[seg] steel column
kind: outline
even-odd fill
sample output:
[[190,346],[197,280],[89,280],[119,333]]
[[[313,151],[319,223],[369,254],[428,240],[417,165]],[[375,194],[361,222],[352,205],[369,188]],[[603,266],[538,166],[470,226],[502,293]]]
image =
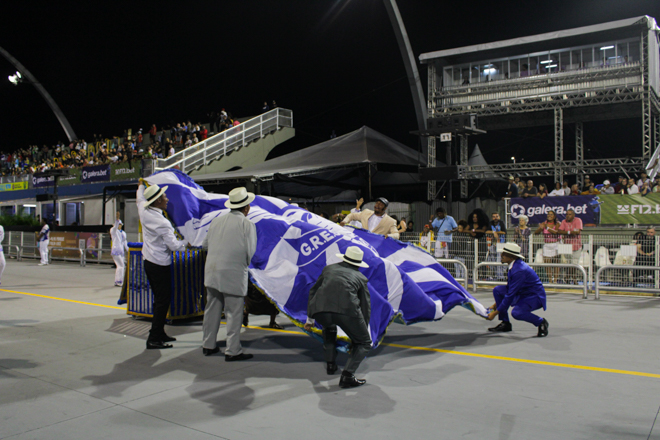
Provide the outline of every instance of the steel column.
[[584,184],[584,173],[583,169],[584,161],[583,129],[583,122],[577,122],[575,126],[576,151],[577,177],[577,182],[579,188],[583,188]]
[[642,121],[643,135],[642,156],[644,160],[650,160],[652,152],[652,128],[650,92],[649,75],[649,57],[648,30],[643,28],[640,43],[641,47],[640,60],[642,71]]
[[554,173],[555,181],[563,181],[563,170],[562,166],[563,158],[563,108],[554,108],[554,138],[555,158]]
[[[432,136],[428,136],[428,167],[436,167],[436,137]],[[435,199],[436,193],[436,180],[429,180],[427,183],[427,200],[431,201]]]
[[[468,135],[460,135],[459,160],[459,165],[468,167]],[[460,198],[464,199],[468,198],[468,180],[462,179],[460,182]],[[449,162],[447,165],[450,166]]]

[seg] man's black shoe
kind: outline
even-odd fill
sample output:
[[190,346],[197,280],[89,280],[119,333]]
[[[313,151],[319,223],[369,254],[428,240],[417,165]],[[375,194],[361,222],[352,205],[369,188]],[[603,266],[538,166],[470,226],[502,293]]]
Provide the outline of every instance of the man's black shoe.
[[219,352],[219,348],[217,347],[216,347],[212,349],[203,348],[203,352],[204,356],[210,356]]
[[353,374],[342,372],[339,384],[340,388],[349,388],[358,387],[365,384],[367,380],[361,379],[357,379]]
[[508,332],[512,331],[512,326],[510,322],[502,321],[500,324],[495,327],[489,328],[488,331],[493,332]]
[[549,324],[548,322],[544,317],[542,322],[538,327],[538,332],[537,337],[544,337],[548,335],[548,330]]
[[174,345],[168,344],[164,343],[166,342],[160,341],[147,341],[146,344],[146,348],[149,349],[163,349],[172,348],[173,346]]
[[334,375],[338,369],[338,367],[336,363],[334,362],[327,362],[327,374],[330,375]]
[[226,362],[239,361],[247,360],[253,358],[253,354],[249,354],[241,353],[241,354],[233,356],[227,355],[225,355],[225,360]]
[[175,337],[171,337],[167,335],[165,335],[162,339],[163,342],[173,342],[177,340]]
[[248,313],[244,313],[243,318],[243,323],[242,321],[243,326],[247,327],[249,323]]

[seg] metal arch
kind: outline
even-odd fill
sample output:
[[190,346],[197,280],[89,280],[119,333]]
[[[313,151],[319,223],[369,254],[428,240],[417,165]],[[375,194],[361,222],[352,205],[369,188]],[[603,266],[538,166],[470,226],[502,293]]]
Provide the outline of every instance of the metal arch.
[[38,91],[46,101],[58,120],[68,138],[69,142],[77,138],[71,126],[59,107],[54,100],[41,84],[36,79],[24,66],[4,49],[0,46],[0,52]]

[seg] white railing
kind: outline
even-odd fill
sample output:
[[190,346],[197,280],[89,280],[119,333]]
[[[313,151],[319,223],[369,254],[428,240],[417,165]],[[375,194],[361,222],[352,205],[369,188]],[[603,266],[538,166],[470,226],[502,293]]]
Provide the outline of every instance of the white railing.
[[183,150],[167,158],[157,160],[155,171],[176,167],[186,173],[192,172],[246,145],[251,142],[262,138],[274,131],[283,127],[293,127],[293,111],[282,108],[276,108],[242,123]]

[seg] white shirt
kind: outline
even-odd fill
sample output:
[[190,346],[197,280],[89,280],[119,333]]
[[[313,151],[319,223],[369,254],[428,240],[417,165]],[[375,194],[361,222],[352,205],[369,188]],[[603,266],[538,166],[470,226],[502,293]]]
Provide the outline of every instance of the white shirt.
[[571,194],[571,190],[570,187],[565,187],[561,189],[564,191],[564,196],[569,196]]
[[566,195],[564,190],[562,189],[555,189],[549,193],[549,196],[564,196]]
[[378,226],[381,221],[383,217],[382,216],[378,216],[374,214],[369,217],[368,222],[368,231],[372,231]]
[[628,188],[628,194],[637,194],[639,193],[639,189],[637,185],[634,184]]
[[49,239],[49,228],[48,224],[47,224],[43,226],[40,232],[41,236],[39,240],[41,242],[50,240]]
[[175,234],[174,227],[167,218],[165,218],[161,209],[150,206],[146,206],[147,201],[143,194],[145,189],[144,185],[140,185],[136,194],[139,217],[142,225],[143,243],[142,253],[144,259],[160,266],[169,266],[171,263],[171,253],[177,251],[185,250],[186,242],[177,239]]
[[112,243],[111,255],[124,255],[125,252],[128,252],[126,233],[118,228],[120,220],[117,220],[114,225],[110,232],[111,233]]

